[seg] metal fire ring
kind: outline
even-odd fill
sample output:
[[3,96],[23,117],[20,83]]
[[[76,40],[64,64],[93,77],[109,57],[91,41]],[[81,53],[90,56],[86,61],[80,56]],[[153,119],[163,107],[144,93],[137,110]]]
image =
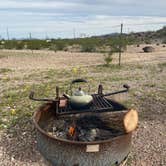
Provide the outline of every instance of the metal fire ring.
[[73,141],[57,138],[50,135],[45,132],[42,128],[42,127],[45,123],[50,117],[51,116],[53,116],[54,112],[52,109],[52,105],[51,103],[47,103],[38,109],[35,113],[33,117],[33,121],[35,126],[37,130],[37,143],[38,149],[45,158],[54,166],[103,166],[120,165],[127,157],[130,151],[132,133],[130,133],[115,137],[108,140],[100,141],[87,142]]

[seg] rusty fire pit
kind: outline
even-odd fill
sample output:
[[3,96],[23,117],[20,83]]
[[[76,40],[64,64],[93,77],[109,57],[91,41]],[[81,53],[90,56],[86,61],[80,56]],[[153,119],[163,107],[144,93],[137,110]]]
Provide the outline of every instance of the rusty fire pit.
[[34,115],[33,119],[35,126],[37,130],[37,142],[38,148],[42,155],[55,166],[90,166],[109,166],[114,164],[119,165],[122,161],[126,159],[130,151],[131,139],[132,133],[130,133],[118,136],[117,137],[106,140],[101,141],[87,142],[73,141],[64,139],[56,138],[50,135],[45,131],[43,130],[44,126],[49,119],[53,116],[54,116],[54,110],[52,106],[52,104],[47,104],[43,106],[39,108],[39,109]]
[[[56,100],[52,100],[42,99],[45,101],[50,101],[40,107],[35,113],[33,117],[33,121],[35,126],[37,130],[37,143],[38,149],[45,158],[54,166],[103,166],[120,165],[128,157],[130,150],[133,127],[132,125],[127,132],[124,129],[124,124],[123,122],[126,117],[129,118],[126,116],[130,111],[126,107],[119,103],[104,97],[109,95],[118,94],[116,92],[103,95],[102,90],[100,85],[99,87],[98,94],[93,94],[93,102],[90,107],[82,110],[72,110],[69,105],[62,106],[61,103],[64,103],[65,98],[57,96]],[[102,120],[107,124],[116,127],[121,127],[117,130],[119,134],[102,139],[98,139],[86,140],[82,140],[78,138],[67,139],[67,137],[59,137],[56,135],[54,135],[46,130],[46,126],[50,124],[50,119],[53,119],[58,128],[58,126],[61,118],[66,119],[73,119],[77,121],[83,117],[85,120],[90,121],[87,117],[96,117]],[[115,131],[110,129],[107,125],[106,130],[101,129],[101,131]],[[74,133],[74,129],[69,126],[68,125],[70,132]],[[40,99],[35,99],[31,93],[30,98],[34,100],[42,100]],[[86,127],[95,125],[93,124],[89,124]],[[98,127],[100,132],[101,123]],[[122,93],[127,91],[118,91]],[[87,122],[85,121],[84,126]],[[128,125],[128,118],[127,123]]]

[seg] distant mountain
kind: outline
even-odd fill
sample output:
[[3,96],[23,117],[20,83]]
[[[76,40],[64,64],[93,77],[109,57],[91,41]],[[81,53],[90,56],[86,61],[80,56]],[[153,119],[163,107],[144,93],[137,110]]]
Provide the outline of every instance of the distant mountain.
[[[156,42],[161,43],[166,43],[166,26],[161,29],[156,31],[138,32],[136,32],[134,33],[135,32],[128,34],[124,34],[123,32],[123,36],[127,37],[130,40],[134,42],[135,41],[137,43],[158,43]],[[99,36],[95,36],[97,37],[106,39],[110,38],[117,37],[121,34],[118,33],[110,33],[112,34],[107,34]]]

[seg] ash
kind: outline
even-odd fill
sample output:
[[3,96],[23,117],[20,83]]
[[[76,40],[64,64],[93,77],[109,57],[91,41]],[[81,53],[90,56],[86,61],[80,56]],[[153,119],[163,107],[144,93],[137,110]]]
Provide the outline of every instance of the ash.
[[[120,135],[124,134],[123,132],[116,129],[111,128],[98,117],[96,116],[83,116],[83,117],[75,119],[58,119],[52,118],[48,120],[44,129],[49,134],[57,138],[72,140],[77,141],[90,142],[94,141],[107,140]],[[73,127],[75,131],[73,135],[70,135],[69,131],[70,127]]]

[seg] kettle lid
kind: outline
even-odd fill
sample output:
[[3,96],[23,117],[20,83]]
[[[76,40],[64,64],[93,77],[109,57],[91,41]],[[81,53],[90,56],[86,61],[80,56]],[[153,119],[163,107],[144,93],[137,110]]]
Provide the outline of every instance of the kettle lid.
[[84,91],[81,90],[81,87],[79,87],[78,90],[77,89],[74,93],[74,96],[84,96],[85,95]]

